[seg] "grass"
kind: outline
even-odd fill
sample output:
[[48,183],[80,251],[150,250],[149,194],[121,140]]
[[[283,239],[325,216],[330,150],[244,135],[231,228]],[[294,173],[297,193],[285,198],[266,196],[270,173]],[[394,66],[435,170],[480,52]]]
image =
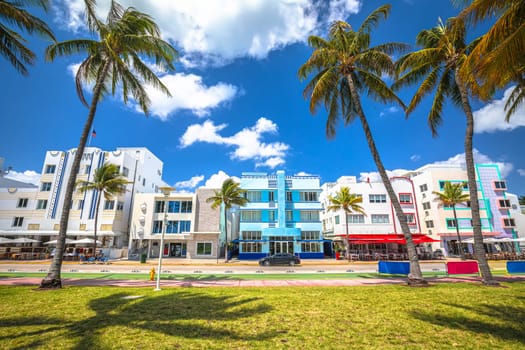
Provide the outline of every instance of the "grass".
[[438,284],[430,288],[413,288],[393,285],[350,287],[195,288],[173,288],[155,292],[150,288],[70,287],[54,291],[39,291],[31,287],[0,287],[0,343],[3,349],[39,348],[44,349],[332,349],[523,349],[525,345],[525,283],[506,283],[503,287],[491,288],[470,284]]

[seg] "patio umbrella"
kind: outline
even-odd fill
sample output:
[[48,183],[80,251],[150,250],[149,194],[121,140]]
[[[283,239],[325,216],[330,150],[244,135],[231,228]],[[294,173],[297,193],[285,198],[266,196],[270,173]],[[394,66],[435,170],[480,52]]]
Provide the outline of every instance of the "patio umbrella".
[[[94,239],[90,238],[82,238],[84,239],[75,240],[69,243],[74,244],[92,244],[94,243]],[[98,240],[96,242],[97,245],[102,245],[102,242]]]
[[0,244],[5,244],[14,242],[13,241],[13,239],[6,238],[4,237],[0,237]]
[[13,239],[11,243],[34,243],[39,242],[41,241],[29,238],[24,237],[20,237],[20,238]]
[[[57,240],[50,240],[52,241],[45,242],[42,244],[49,245],[55,245],[57,244]],[[65,244],[71,244],[75,241],[74,240],[66,238],[65,240]]]

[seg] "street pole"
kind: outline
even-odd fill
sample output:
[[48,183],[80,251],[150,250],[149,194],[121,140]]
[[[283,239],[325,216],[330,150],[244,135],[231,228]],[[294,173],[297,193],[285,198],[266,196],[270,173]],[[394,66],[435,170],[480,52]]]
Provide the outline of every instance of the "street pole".
[[160,280],[162,264],[162,260],[164,251],[164,236],[166,231],[167,225],[168,219],[167,221],[168,215],[168,199],[171,192],[175,188],[167,187],[161,187],[160,189],[164,195],[165,200],[164,203],[164,213],[163,224],[160,243],[159,252],[158,270],[157,273],[156,287],[154,291],[161,291],[160,284]]

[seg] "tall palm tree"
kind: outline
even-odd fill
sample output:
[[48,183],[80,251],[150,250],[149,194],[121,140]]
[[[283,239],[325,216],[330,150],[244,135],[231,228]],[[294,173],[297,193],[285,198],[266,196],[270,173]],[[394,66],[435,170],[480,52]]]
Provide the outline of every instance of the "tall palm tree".
[[23,75],[28,75],[28,70],[26,65],[33,65],[37,55],[26,46],[27,40],[20,34],[16,31],[10,28],[9,25],[18,27],[30,34],[36,33],[43,37],[55,41],[55,38],[51,30],[45,22],[29,13],[26,8],[30,6],[35,6],[41,8],[46,11],[49,9],[50,0],[0,0],[0,54],[6,58],[17,71]]
[[334,211],[343,210],[345,214],[345,242],[346,256],[347,260],[350,260],[349,246],[348,235],[348,215],[353,212],[361,213],[366,216],[364,209],[358,204],[362,203],[362,197],[350,192],[350,188],[345,186],[340,188],[340,190],[336,192],[335,196],[329,196],[328,200],[330,204],[327,209],[329,211]]
[[95,209],[94,230],[94,247],[93,252],[96,253],[97,239],[97,232],[99,211],[102,195],[103,195],[106,201],[110,200],[115,196],[122,194],[126,191],[126,185],[129,183],[126,178],[119,174],[119,168],[116,164],[105,163],[94,172],[93,181],[79,181],[77,184],[78,191],[82,193],[89,191],[97,191],[98,193]]
[[443,192],[438,192],[434,191],[433,194],[437,195],[436,199],[444,206],[452,207],[458,242],[458,249],[461,259],[465,261],[465,257],[462,244],[457,217],[456,208],[456,204],[464,203],[470,200],[469,194],[463,192],[464,183],[454,183],[454,184],[447,180],[444,185]]
[[[108,94],[114,95],[120,87],[124,102],[127,103],[130,96],[139,104],[144,113],[148,114],[149,99],[145,89],[145,84],[150,84],[170,96],[169,91],[155,74],[142,59],[147,58],[152,59],[162,69],[174,69],[172,61],[178,53],[171,45],[160,38],[159,28],[151,17],[130,7],[125,9],[115,1],[111,1],[111,5],[106,22],[99,20],[95,14],[96,0],[85,0],[87,25],[90,30],[98,36],[98,40],[88,39],[77,39],[53,44],[46,49],[46,58],[51,61],[58,56],[74,55],[85,52],[88,57],[81,63],[76,76],[77,93],[81,101],[89,110],[71,168],[71,174],[67,183],[60,223],[59,238],[57,244],[57,251],[48,274],[41,283],[42,288],[61,288],[60,272],[70,209],[70,205],[81,160],[99,102]],[[92,97],[89,106],[85,98],[83,88],[86,84],[92,87]]]
[[485,0],[455,0],[455,2],[466,6],[458,16],[473,24],[490,19],[495,21],[484,36],[482,36],[479,42],[467,59],[467,63],[472,73],[464,78],[481,82],[481,88],[478,92],[481,97],[486,98],[491,97],[494,91],[505,86],[511,82],[517,83],[510,96],[505,107],[507,123],[518,107],[525,102],[525,58],[523,54],[525,50],[525,0],[507,0],[503,1]]
[[451,18],[445,26],[440,20],[437,26],[431,29],[421,31],[417,36],[417,44],[422,47],[419,51],[412,52],[400,58],[397,65],[398,78],[393,87],[395,89],[422,81],[406,110],[407,116],[412,113],[425,96],[435,91],[432,105],[428,115],[428,123],[434,137],[438,135],[437,129],[442,122],[442,112],[444,99],[448,97],[455,105],[463,110],[466,118],[466,126],[464,146],[466,166],[473,224],[474,248],[484,284],[498,284],[494,280],[485,256],[482,233],[473,152],[473,142],[474,120],[469,97],[469,90],[461,74],[468,56],[480,38],[474,39],[472,43],[466,44],[466,32],[464,22],[460,19]]
[[245,206],[249,201],[244,195],[246,191],[240,188],[240,184],[236,182],[231,178],[229,178],[224,181],[220,190],[214,190],[214,196],[207,198],[206,202],[211,204],[212,209],[216,209],[222,205],[224,206],[224,212],[225,242],[226,249],[225,256],[225,261],[228,262],[228,244],[227,221],[227,212],[231,209],[233,205]]
[[310,36],[308,40],[309,44],[314,50],[308,60],[300,68],[298,74],[301,79],[306,79],[311,73],[315,74],[304,90],[304,96],[310,99],[310,112],[314,113],[319,105],[324,105],[328,112],[326,127],[327,138],[335,137],[337,123],[341,118],[346,126],[359,117],[367,142],[379,173],[392,203],[406,240],[410,263],[410,272],[408,276],[408,281],[410,285],[427,284],[422,275],[415,247],[407,220],[382,162],[374,140],[366,117],[361,105],[360,93],[366,93],[372,98],[381,102],[395,102],[404,107],[402,102],[381,78],[382,74],[394,74],[394,64],[390,55],[407,49],[407,45],[398,43],[387,43],[372,47],[370,45],[372,29],[383,19],[389,15],[390,5],[384,5],[372,12],[364,21],[356,32],[347,22],[337,21],[331,25],[327,39],[316,36]]

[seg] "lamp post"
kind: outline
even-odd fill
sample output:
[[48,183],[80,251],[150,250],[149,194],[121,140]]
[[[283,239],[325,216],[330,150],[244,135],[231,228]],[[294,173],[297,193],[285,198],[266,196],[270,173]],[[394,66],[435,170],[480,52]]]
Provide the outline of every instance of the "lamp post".
[[164,202],[164,214],[162,230],[159,251],[159,256],[157,276],[156,285],[155,291],[161,291],[160,284],[160,278],[162,265],[162,261],[164,249],[164,237],[166,230],[167,226],[168,206],[168,198],[171,192],[176,189],[170,187],[160,187],[161,192],[164,194],[165,201]]

